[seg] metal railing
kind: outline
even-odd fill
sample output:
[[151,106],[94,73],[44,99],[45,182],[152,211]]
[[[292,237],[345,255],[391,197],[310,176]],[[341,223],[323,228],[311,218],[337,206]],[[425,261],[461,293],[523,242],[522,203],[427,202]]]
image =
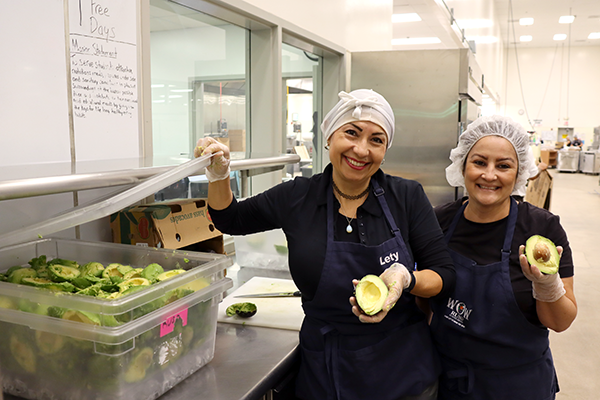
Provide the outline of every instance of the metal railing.
[[[14,180],[0,182],[0,200],[16,199],[85,190],[137,184],[148,178],[167,171],[175,166],[155,167],[141,168],[95,173],[76,174]],[[282,169],[285,165],[298,163],[301,157],[292,153],[279,156],[251,159],[232,160],[230,165],[232,171],[241,171],[242,189],[242,195],[247,197],[248,187],[247,181],[250,177]]]

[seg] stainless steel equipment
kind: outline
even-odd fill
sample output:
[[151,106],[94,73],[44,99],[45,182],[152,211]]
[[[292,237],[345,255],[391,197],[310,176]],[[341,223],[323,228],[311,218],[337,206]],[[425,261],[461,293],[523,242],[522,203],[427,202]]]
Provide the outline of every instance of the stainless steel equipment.
[[571,147],[572,148],[564,148],[558,151],[558,155],[557,170],[560,172],[579,172],[579,165],[580,149]]
[[462,195],[462,191],[450,186],[445,178],[445,169],[450,163],[449,158],[450,150],[455,147],[459,135],[467,125],[480,115],[479,107],[482,97],[483,75],[472,54],[468,49],[434,50],[355,52],[351,56],[351,89],[367,88],[380,92],[390,103],[396,116],[396,132],[393,146],[388,150],[382,168],[386,173],[416,180],[422,184],[432,204],[436,205],[451,201]]
[[593,150],[591,151],[581,151],[580,153],[579,168],[582,173],[591,174],[600,174],[600,152],[597,150]]

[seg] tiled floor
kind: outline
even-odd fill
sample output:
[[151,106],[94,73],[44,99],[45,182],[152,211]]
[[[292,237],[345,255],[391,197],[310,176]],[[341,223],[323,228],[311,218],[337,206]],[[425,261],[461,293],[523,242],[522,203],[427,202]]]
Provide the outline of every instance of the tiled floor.
[[550,174],[554,177],[551,198],[550,211],[560,216],[562,225],[566,231],[573,251],[575,270],[575,293],[578,304],[578,315],[572,326],[565,332],[559,333],[551,332],[550,339],[561,391],[557,396],[557,400],[592,400],[600,398],[600,216],[600,193],[599,176],[579,173],[565,173],[552,169]]

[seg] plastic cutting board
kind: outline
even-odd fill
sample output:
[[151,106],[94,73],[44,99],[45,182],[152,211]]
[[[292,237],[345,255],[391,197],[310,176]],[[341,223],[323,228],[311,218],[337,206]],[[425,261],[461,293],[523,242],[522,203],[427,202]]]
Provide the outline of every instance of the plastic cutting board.
[[[293,281],[288,279],[283,279],[260,277],[253,277],[228,296],[223,299],[219,306],[219,310],[218,321],[227,323],[293,330],[299,331],[304,317],[304,313],[301,304],[301,299],[298,297],[280,298],[235,298],[236,295],[260,293],[294,291],[298,290]],[[249,318],[241,318],[236,316],[228,317],[225,312],[227,307],[237,302],[251,302],[257,305],[257,313],[253,316]]]

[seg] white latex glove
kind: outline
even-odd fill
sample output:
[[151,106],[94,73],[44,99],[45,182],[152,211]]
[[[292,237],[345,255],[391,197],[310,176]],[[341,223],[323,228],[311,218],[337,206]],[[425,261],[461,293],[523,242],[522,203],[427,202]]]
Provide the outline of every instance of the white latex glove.
[[[382,311],[372,316],[367,315],[361,310],[354,296],[349,299],[352,306],[352,312],[359,317],[359,320],[364,323],[377,323],[381,321],[393,307],[399,299],[404,289],[408,288],[412,279],[411,274],[405,266],[399,263],[394,263],[383,272],[380,276],[388,288],[389,291],[383,306]],[[354,287],[358,284],[359,280],[353,280]]]
[[[521,245],[519,248],[519,259],[522,270],[526,278],[532,282],[533,296],[536,300],[544,302],[554,302],[560,299],[566,292],[563,282],[558,273],[550,275],[543,274],[536,266],[531,266],[527,260],[525,253],[524,255],[525,246]],[[560,257],[562,254],[563,249],[561,246],[556,246]]]
[[198,140],[196,148],[194,150],[194,157],[198,157],[212,154],[214,155],[211,160],[211,164],[205,169],[205,174],[209,182],[213,182],[225,179],[230,176],[230,152],[228,147],[211,137],[206,137]]

